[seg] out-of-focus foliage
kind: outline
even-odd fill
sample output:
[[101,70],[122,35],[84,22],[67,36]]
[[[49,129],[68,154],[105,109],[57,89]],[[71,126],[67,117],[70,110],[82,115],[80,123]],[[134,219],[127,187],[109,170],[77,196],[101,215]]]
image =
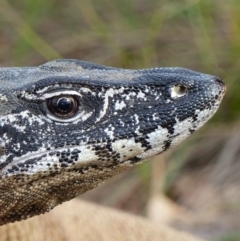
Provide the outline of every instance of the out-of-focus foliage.
[[71,0],[67,1],[61,0],[1,0],[0,7],[0,41],[1,45],[0,58],[2,65],[32,65],[42,63],[48,60],[62,57],[67,58],[77,58],[120,67],[133,68],[140,68],[154,66],[181,66],[218,75],[224,79],[228,86],[228,93],[223,106],[214,121],[233,121],[239,117],[239,106],[240,96],[238,92],[240,87],[238,73],[240,65],[239,55],[240,51],[240,43],[239,39],[240,33],[240,2],[236,0],[225,1],[221,0],[206,1],[202,0],[182,0],[178,1],[158,0],[131,0],[118,0],[114,1],[106,0],[99,1],[95,0],[82,1],[78,0]]
[[[0,0],[0,60],[1,66],[26,66],[37,65],[56,58],[74,58],[122,68],[145,68],[159,66],[179,66],[189,68],[198,71],[218,75],[227,83],[227,93],[221,107],[215,116],[201,132],[181,146],[171,155],[172,163],[169,167],[170,172],[166,179],[166,192],[172,194],[172,187],[187,160],[190,166],[200,168],[208,163],[218,163],[219,160],[228,162],[231,155],[223,150],[229,150],[229,146],[232,142],[231,135],[221,135],[230,131],[239,129],[233,126],[238,124],[240,113],[240,0],[213,0],[209,1],[199,0],[82,0]],[[143,180],[152,173],[148,172],[149,163],[137,170],[144,176]],[[222,240],[236,240],[233,235]],[[234,156],[237,163],[239,154]],[[239,153],[237,145],[234,153]],[[135,180],[129,179],[135,186]],[[237,144],[239,139],[233,139]],[[217,142],[220,138],[222,142]],[[134,202],[132,206],[136,206]]]

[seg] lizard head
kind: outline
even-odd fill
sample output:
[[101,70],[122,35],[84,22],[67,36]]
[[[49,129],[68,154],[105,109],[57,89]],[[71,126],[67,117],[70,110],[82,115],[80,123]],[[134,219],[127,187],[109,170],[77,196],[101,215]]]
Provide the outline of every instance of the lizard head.
[[157,68],[141,70],[126,70],[107,67],[75,60],[57,60],[38,67],[24,68],[0,68],[0,224],[23,219],[50,210],[55,206],[80,194],[96,186],[105,180],[129,167],[150,157],[161,153],[171,147],[178,144],[210,119],[217,110],[225,92],[225,85],[219,78],[182,68]]

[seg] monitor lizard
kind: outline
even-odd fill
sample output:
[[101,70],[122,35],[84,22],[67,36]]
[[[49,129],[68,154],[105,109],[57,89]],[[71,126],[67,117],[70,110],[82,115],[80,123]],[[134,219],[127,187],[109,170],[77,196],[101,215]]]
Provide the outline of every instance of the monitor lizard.
[[178,144],[210,119],[218,108],[226,89],[222,80],[214,76],[176,67],[168,68],[156,68],[137,70],[114,68],[77,60],[64,60],[51,61],[38,67],[16,67],[0,68],[0,225],[28,218],[48,211],[65,201],[69,200],[97,186],[111,177],[153,156],[161,153]]

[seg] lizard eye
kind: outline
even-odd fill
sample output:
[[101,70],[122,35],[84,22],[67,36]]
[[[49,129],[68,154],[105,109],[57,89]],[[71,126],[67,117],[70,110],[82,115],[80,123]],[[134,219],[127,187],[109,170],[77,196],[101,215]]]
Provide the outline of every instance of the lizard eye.
[[185,95],[186,95],[187,91],[188,93],[188,88],[182,85],[176,85],[172,87],[171,90],[171,97],[175,99],[179,97],[181,97]]
[[76,113],[78,109],[79,103],[76,97],[72,96],[65,95],[61,95],[59,96],[55,96],[51,98],[47,99],[47,106],[50,112],[54,115],[58,117],[64,118],[68,118],[72,117]]

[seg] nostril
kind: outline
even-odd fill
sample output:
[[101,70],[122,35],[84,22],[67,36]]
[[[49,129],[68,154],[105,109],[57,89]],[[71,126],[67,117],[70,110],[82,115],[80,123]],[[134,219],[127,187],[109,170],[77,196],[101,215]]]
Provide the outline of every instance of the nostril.
[[224,93],[225,93],[226,89],[225,83],[219,78],[217,76],[215,80],[222,88]]
[[226,85],[224,83],[220,78],[216,77],[215,81],[219,83],[221,86]]

